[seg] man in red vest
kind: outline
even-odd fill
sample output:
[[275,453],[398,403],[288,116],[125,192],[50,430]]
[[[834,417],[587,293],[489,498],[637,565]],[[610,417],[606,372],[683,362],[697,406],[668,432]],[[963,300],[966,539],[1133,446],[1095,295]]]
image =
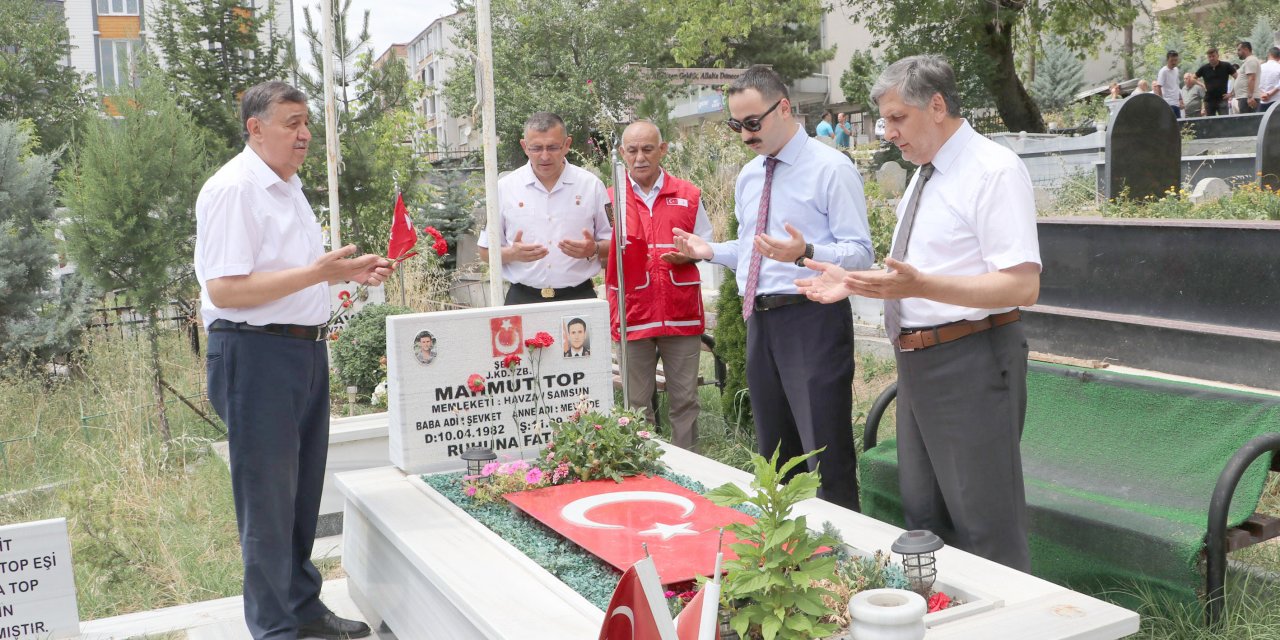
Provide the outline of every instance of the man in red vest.
[[[672,228],[692,229],[702,237],[710,237],[712,227],[702,206],[699,188],[662,170],[661,163],[669,148],[657,126],[648,121],[637,121],[624,130],[621,151],[629,176],[626,198],[626,235],[623,251],[624,284],[626,289],[628,389],[627,404],[653,420],[651,400],[655,389],[657,360],[662,360],[669,403],[674,445],[697,452],[697,381],[701,338],[705,325],[697,260],[675,252]],[[613,341],[621,341],[617,304],[616,240],[611,246],[607,269],[607,293],[610,304]],[[610,202],[616,196],[610,188]]]

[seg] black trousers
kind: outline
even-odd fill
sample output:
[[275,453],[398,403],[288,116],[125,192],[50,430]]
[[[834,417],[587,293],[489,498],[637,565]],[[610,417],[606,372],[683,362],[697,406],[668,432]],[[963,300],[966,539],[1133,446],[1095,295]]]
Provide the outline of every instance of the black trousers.
[[948,544],[1024,572],[1030,572],[1025,492],[1020,453],[1020,440],[1025,419],[1027,398],[1026,381],[1028,348],[1020,321],[926,349],[898,353],[897,441],[900,489],[907,529],[927,529],[939,535]]
[[1205,109],[1206,116],[1230,115],[1229,98],[1223,97],[1216,100],[1205,97]]
[[851,307],[847,304],[827,305],[806,302],[754,313],[748,321],[746,365],[751,404],[760,454],[768,458],[780,447],[780,462],[825,446],[825,451],[807,460],[809,470],[819,469],[821,478],[820,498],[855,511],[859,510],[855,452],[852,431],[853,328]]
[[244,610],[246,624],[255,640],[296,640],[298,625],[316,619],[328,610],[319,600],[322,578],[311,560],[327,458],[329,425],[329,370],[325,343],[260,333],[211,331],[208,340],[207,368],[209,401],[228,427],[231,474],[244,571]]
[[511,282],[505,297],[505,305],[511,305],[528,304],[568,300],[593,299],[598,297],[592,280],[588,279],[581,284],[565,288],[555,289],[554,297],[550,298],[542,297],[540,289],[517,283]]

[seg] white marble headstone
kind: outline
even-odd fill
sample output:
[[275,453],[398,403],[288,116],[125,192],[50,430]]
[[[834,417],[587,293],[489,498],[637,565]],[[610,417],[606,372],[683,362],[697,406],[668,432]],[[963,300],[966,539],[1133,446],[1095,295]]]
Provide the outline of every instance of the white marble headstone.
[[[460,456],[469,446],[490,447],[503,459],[531,459],[546,444],[551,422],[567,418],[583,400],[594,410],[610,411],[613,403],[608,304],[602,300],[584,300],[402,315],[387,317],[389,440],[391,462],[407,473],[425,473],[466,468]],[[524,344],[541,331],[552,335],[554,345],[535,351]],[[473,393],[467,381],[475,373],[483,377],[484,392]],[[504,357],[518,356],[521,363],[511,370],[503,366]],[[583,349],[572,349],[571,337],[584,338]]]
[[72,638],[80,634],[72,561],[65,518],[60,518],[0,527],[0,637],[21,640]]

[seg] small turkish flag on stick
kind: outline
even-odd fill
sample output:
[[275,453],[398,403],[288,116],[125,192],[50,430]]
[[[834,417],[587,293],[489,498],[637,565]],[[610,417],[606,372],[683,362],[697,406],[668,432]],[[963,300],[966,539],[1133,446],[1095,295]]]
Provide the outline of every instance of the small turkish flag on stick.
[[646,557],[637,562],[623,574],[606,610],[605,618],[598,640],[677,640],[675,628],[667,609],[661,585],[652,558]]
[[399,261],[417,254],[409,252],[417,243],[418,235],[410,219],[401,194],[397,193],[388,249],[386,256],[394,261]]

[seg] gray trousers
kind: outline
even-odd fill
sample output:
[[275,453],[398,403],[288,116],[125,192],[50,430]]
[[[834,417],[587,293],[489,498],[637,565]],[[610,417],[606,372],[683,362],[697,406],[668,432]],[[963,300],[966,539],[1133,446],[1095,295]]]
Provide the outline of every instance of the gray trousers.
[[658,358],[662,361],[672,425],[672,444],[690,451],[698,452],[697,420],[699,412],[697,383],[701,345],[701,336],[665,336],[656,338],[627,340],[628,390],[627,405],[634,410],[642,411],[646,419],[654,423],[652,400],[656,384],[656,369]]
[[900,489],[907,529],[927,529],[941,536],[945,543],[1024,572],[1030,572],[1025,494],[1019,445],[1026,413],[1026,382],[1028,349],[1021,323],[1017,322],[923,350],[898,353],[897,441]]

